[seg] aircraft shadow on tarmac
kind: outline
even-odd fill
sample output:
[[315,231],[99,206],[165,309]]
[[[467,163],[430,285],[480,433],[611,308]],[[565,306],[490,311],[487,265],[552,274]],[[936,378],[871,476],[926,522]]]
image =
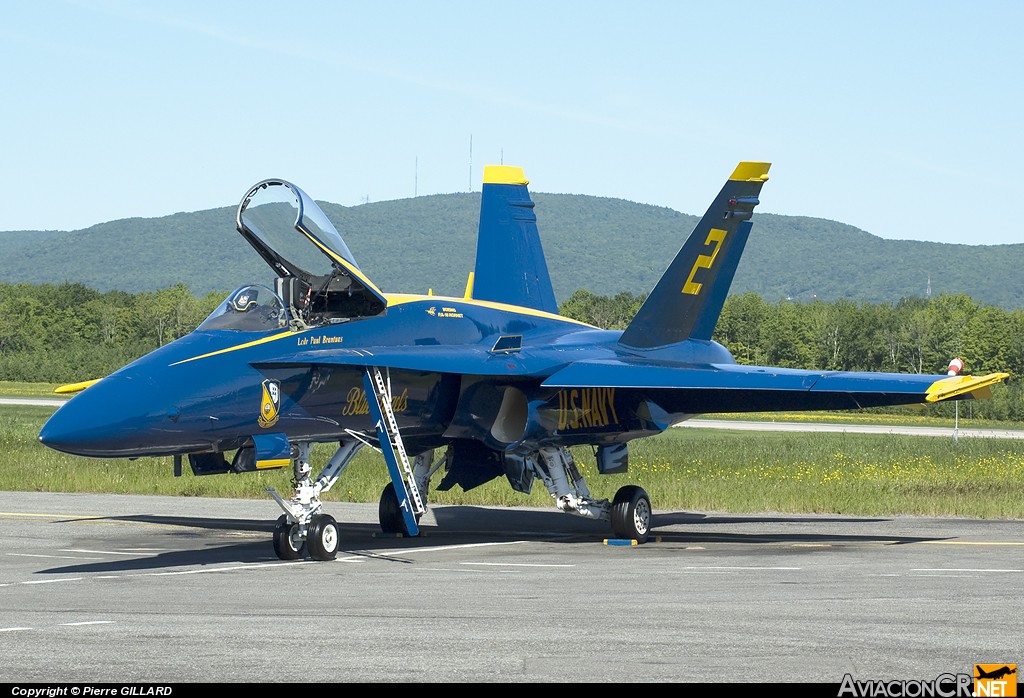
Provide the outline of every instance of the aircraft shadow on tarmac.
[[[480,507],[444,504],[428,510],[437,523],[423,523],[419,538],[382,534],[377,524],[338,522],[341,541],[340,557],[364,555],[376,559],[409,564],[412,560],[401,557],[401,551],[427,546],[528,539],[551,543],[574,544],[599,544],[608,538],[607,522],[584,519],[545,509]],[[131,522],[168,527],[155,535],[171,535],[178,546],[185,539],[194,539],[194,544],[185,543],[185,548],[148,555],[64,566],[40,571],[45,574],[130,572],[192,566],[265,563],[292,564],[278,560],[270,543],[273,521],[264,520],[145,515],[108,516],[103,520]],[[933,537],[919,537],[832,533],[715,531],[713,527],[740,524],[767,526],[775,524],[875,524],[889,519],[782,515],[762,515],[746,517],[677,512],[653,515],[651,537],[645,545],[729,543],[753,545],[776,544],[904,544],[940,539]],[[216,532],[266,534],[246,541],[233,541],[217,536]],[[702,530],[687,530],[686,525],[701,525]],[[153,547],[160,547],[162,541],[154,540]]]

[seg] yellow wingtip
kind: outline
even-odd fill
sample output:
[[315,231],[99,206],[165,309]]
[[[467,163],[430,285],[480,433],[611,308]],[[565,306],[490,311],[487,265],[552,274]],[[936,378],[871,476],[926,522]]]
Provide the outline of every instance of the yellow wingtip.
[[970,392],[977,399],[982,399],[990,395],[990,386],[1002,381],[1009,377],[1009,373],[1000,372],[979,376],[954,376],[941,379],[932,384],[926,392],[926,402],[937,402]]
[[54,389],[53,393],[61,394],[76,393],[85,389],[98,382],[101,379],[95,379],[81,382],[62,385]]

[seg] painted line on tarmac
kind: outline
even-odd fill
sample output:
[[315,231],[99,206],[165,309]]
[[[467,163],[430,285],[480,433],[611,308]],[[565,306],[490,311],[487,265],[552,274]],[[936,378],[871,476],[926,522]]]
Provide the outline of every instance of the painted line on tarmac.
[[90,515],[18,512],[0,512],[0,519],[10,519],[39,518],[51,519],[62,523],[112,525],[126,525],[152,527],[177,528],[192,528],[191,525],[161,522],[154,522],[130,520],[111,515]]
[[918,568],[909,570],[912,572],[941,573],[1024,573],[1024,569],[1009,569],[987,568]]
[[23,518],[41,518],[64,519],[103,519],[108,517],[104,516],[69,514],[55,514],[39,513],[17,512],[0,512],[0,517]]
[[99,560],[103,558],[95,557],[68,556],[41,554],[13,553],[6,553],[7,556],[16,557],[42,558],[51,559],[82,560]]
[[75,622],[61,623],[60,626],[87,626],[91,625],[112,624],[116,621],[106,620],[101,620],[99,621],[89,621]]
[[[99,621],[92,621],[74,622],[62,623],[58,626],[70,627],[71,626],[85,626],[107,624],[113,624],[117,621],[107,620],[103,620]],[[30,627],[13,626],[15,627],[0,628],[0,633],[4,632],[27,631],[32,631],[37,629]]]
[[749,566],[689,566],[681,568],[682,571],[689,571],[698,572],[709,571],[713,572],[722,571],[800,571],[804,569],[800,567],[771,567]]
[[680,568],[684,571],[695,572],[799,572],[804,567],[745,567],[734,565],[723,565],[719,566],[699,567],[693,566]]
[[925,544],[940,545],[954,545],[977,546],[1024,546],[1024,541],[937,541],[921,541]]
[[[125,551],[103,550],[79,549],[64,549],[59,552],[81,553],[88,554],[111,555],[138,556],[140,552],[149,552],[151,556],[157,556],[162,552],[161,550],[151,551]],[[86,558],[89,559],[100,559],[98,558]]]
[[517,567],[540,568],[572,568],[576,566],[572,564],[549,564],[527,563],[500,563],[478,562],[461,562],[460,565],[475,566],[502,567]]
[[407,554],[419,552],[430,552],[474,548],[514,545],[523,544],[530,541],[520,540],[518,541],[508,541],[480,543],[458,544],[451,545],[404,549],[400,551],[389,551],[389,554],[394,555],[399,553],[403,554]]

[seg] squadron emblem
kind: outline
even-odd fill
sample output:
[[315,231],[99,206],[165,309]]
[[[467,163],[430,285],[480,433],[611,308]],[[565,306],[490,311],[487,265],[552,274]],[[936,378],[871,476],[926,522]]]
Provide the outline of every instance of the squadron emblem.
[[263,381],[262,386],[262,398],[260,412],[258,419],[259,425],[264,428],[268,428],[276,424],[279,418],[280,402],[280,386],[277,380],[268,379]]

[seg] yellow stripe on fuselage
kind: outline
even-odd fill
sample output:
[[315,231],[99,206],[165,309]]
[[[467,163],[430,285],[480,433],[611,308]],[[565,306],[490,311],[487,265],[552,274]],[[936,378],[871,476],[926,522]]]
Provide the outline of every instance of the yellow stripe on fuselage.
[[[514,313],[559,321],[596,329],[593,325],[555,314],[528,308],[495,302],[438,296],[428,296],[408,294],[385,294],[389,307],[416,302],[428,301],[433,303],[442,302],[460,303]],[[293,336],[309,331],[323,329],[316,327],[298,332],[289,330],[275,335],[244,343],[175,362],[169,365],[173,366],[247,348]]]
[[237,345],[175,362],[169,365],[173,366],[226,353],[274,341],[294,335],[299,333],[290,330],[275,335]]
[[560,321],[579,325],[590,328],[599,329],[594,326],[574,319],[543,311],[525,307],[496,302],[462,298],[408,294],[384,294],[390,307],[416,302],[425,301],[435,303],[442,301],[466,304],[507,312]]

